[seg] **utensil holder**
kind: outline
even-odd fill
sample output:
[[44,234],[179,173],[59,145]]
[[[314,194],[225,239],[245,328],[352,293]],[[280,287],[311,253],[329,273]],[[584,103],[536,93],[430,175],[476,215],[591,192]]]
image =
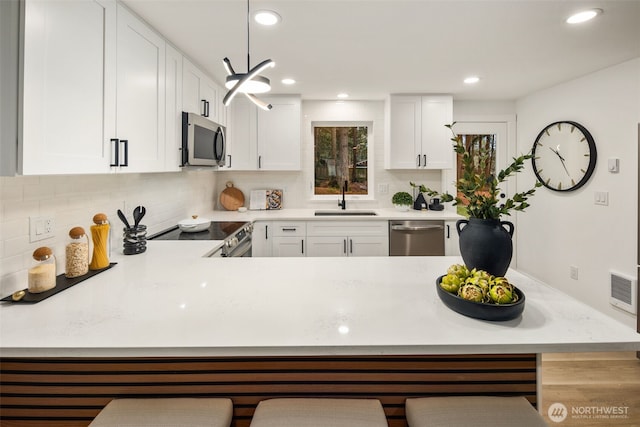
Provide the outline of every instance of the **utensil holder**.
[[139,254],[146,251],[147,238],[146,240],[147,229],[146,225],[139,225],[132,227],[125,227],[123,230],[123,254],[128,255]]

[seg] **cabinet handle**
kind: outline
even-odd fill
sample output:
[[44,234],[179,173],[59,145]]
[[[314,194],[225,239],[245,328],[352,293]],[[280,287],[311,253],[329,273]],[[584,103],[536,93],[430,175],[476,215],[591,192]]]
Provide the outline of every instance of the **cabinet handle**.
[[298,229],[294,227],[295,228],[282,228],[282,231],[285,232],[294,232]]
[[206,99],[202,99],[201,101],[203,104],[203,110],[202,116],[205,117],[209,117],[209,109],[208,102]]
[[350,249],[349,253],[352,254],[353,254],[353,240],[351,239],[349,239]]
[[423,155],[424,163],[423,161],[424,165],[422,166],[426,167],[427,165],[427,156],[425,155]]
[[261,169],[261,156],[259,156],[258,159],[258,168]]
[[446,238],[449,239],[450,237],[450,226],[448,223],[446,226]]
[[422,156],[418,155],[417,156],[417,167],[420,167],[421,166],[420,157]]
[[265,240],[268,240],[268,225],[265,225]]
[[232,166],[232,155],[228,155],[229,162],[228,167],[229,168],[233,167]]
[[346,254],[347,252],[346,243],[346,239],[343,239],[343,253]]
[[124,163],[120,163],[119,166],[124,167],[128,167],[128,140],[120,140],[120,142],[124,144]]
[[304,240],[301,240],[301,253],[304,254]]
[[109,139],[112,144],[114,152],[114,157],[113,155],[114,162],[109,164],[111,165],[109,166],[115,167],[119,166],[119,139]]

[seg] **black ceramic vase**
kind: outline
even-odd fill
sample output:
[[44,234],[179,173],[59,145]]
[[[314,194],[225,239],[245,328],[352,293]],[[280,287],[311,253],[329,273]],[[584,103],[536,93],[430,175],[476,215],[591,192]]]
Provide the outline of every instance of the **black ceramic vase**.
[[459,236],[460,252],[466,266],[470,269],[474,268],[486,271],[495,276],[504,276],[510,265],[513,249],[512,238],[514,227],[511,222],[492,219],[485,219],[471,218],[467,220],[458,220],[456,226]]

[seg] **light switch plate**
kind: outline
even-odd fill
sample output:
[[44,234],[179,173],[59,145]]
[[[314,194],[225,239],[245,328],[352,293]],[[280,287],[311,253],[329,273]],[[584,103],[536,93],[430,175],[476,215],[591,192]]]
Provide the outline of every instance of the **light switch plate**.
[[619,159],[617,158],[609,158],[608,161],[608,171],[611,173],[618,173],[619,171]]

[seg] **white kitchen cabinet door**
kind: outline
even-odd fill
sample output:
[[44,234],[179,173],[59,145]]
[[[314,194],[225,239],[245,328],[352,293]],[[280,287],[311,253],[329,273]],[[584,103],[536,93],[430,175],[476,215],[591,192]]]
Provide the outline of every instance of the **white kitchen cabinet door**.
[[422,115],[422,100],[420,96],[392,96],[389,101],[390,103],[390,139],[387,151],[388,156],[385,161],[387,169],[416,169],[420,160],[422,131],[421,127]]
[[255,106],[244,96],[236,96],[230,105],[228,113],[227,139],[227,161],[224,169],[241,170],[257,170],[257,111]]
[[20,140],[18,169],[21,174],[64,174],[109,172],[110,142],[115,130],[116,2],[111,0],[98,0],[82,2],[58,2],[29,0],[24,3],[25,20],[24,37],[24,78],[22,120],[22,132]]
[[302,257],[306,256],[305,240],[304,237],[294,236],[290,237],[280,236],[274,236],[272,242],[272,256],[279,257]]
[[419,96],[395,95],[389,98],[389,135],[385,143],[385,168],[390,169],[447,169],[452,167],[454,158],[450,131],[444,126],[452,123],[452,97],[447,95]]
[[166,121],[165,126],[165,171],[180,171],[181,160],[182,118],[182,54],[172,46],[167,43],[166,48],[165,97],[166,101],[165,106]]
[[163,171],[165,156],[165,40],[121,5],[118,5],[117,58],[117,79],[116,136],[121,142],[117,170],[121,172],[142,172]]
[[198,114],[209,119],[214,122],[221,124],[219,120],[219,113],[221,88],[201,70],[186,58],[183,58],[183,105],[184,111]]
[[348,256],[388,256],[389,253],[388,236],[355,236],[348,238],[347,245]]
[[263,97],[262,99],[272,105],[272,109],[268,111],[257,108],[257,136],[258,170],[300,170],[301,140],[300,128],[301,110],[301,99],[296,96],[283,96],[279,97]]
[[268,257],[272,256],[272,249],[273,227],[271,222],[267,221],[256,221],[253,226],[252,241],[252,257]]
[[347,256],[347,238],[340,236],[309,236],[307,239],[307,256],[312,257],[342,257]]
[[456,227],[456,221],[445,221],[445,256],[460,256],[459,242],[459,238]]
[[451,140],[451,131],[445,126],[453,123],[453,117],[452,96],[422,96],[422,123],[421,127],[422,151],[422,167],[428,169],[449,169],[453,167],[454,152],[453,151],[453,143]]

